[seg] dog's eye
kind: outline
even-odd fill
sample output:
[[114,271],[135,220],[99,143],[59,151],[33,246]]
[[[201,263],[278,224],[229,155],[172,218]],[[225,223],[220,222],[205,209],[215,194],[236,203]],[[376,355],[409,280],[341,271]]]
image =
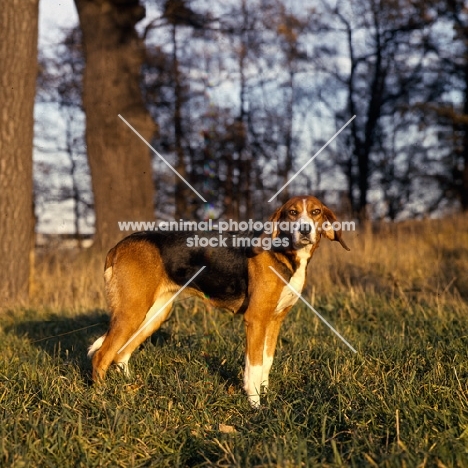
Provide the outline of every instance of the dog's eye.
[[319,209],[315,209],[311,212],[313,213],[311,214],[315,216],[320,214],[321,212],[321,210]]
[[289,214],[293,216],[295,216],[299,213],[295,210],[289,210]]

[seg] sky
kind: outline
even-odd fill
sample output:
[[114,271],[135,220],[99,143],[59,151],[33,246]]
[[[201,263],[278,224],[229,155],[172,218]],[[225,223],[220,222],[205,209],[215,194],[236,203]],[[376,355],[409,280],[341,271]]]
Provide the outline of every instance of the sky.
[[[78,23],[78,18],[73,0],[39,0],[39,28],[38,47],[43,53],[47,54],[47,47],[59,42],[62,36],[60,32],[62,28],[70,28],[74,26]],[[38,232],[51,233],[69,233],[74,231],[73,222],[72,207],[70,203],[48,203],[46,206],[40,207],[39,219],[36,228]],[[36,121],[41,119],[41,115],[44,111],[50,114],[51,108],[42,108],[36,105],[35,114]],[[43,160],[44,156],[40,154],[39,148],[35,148],[35,153],[34,158],[36,162]],[[36,131],[40,130],[41,126],[36,126]]]
[[60,28],[73,26],[79,22],[73,0],[39,0],[39,47],[56,42]]

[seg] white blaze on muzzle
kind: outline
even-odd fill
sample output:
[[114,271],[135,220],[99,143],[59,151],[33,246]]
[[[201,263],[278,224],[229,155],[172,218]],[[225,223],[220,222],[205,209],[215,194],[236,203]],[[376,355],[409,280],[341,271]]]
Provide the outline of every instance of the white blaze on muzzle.
[[317,230],[314,221],[310,218],[308,214],[307,209],[306,199],[303,199],[303,208],[301,216],[297,219],[296,224],[293,231],[293,246],[296,250],[302,248],[307,245],[311,244],[315,244],[317,241]]

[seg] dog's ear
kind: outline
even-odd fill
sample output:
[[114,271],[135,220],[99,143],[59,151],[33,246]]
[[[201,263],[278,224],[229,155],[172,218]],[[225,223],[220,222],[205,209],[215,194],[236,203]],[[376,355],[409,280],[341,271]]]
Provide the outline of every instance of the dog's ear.
[[277,224],[281,218],[282,212],[284,206],[281,206],[270,216],[269,221],[273,223],[274,228],[271,234],[271,238],[273,239],[279,236],[279,230]]
[[328,229],[325,229],[322,227],[322,233],[328,238],[333,241],[338,241],[344,249],[350,251],[349,247],[346,244],[342,238],[342,232],[341,228],[336,228],[338,229],[331,228],[331,225],[338,220],[334,212],[324,205],[323,206],[323,215],[322,226],[326,222],[328,222]]
[[[268,220],[269,222],[273,223],[272,228],[272,232],[267,234],[265,231],[260,235],[261,242],[263,242],[263,239],[267,237],[274,239],[279,236],[279,230],[276,223],[281,219],[282,212],[284,205],[279,208],[272,214]],[[260,253],[264,250],[262,247],[252,247],[251,251],[254,256]]]

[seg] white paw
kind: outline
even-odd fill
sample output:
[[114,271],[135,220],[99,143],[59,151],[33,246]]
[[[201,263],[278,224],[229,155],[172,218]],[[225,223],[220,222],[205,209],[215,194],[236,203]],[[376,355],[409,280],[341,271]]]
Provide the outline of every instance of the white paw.
[[260,402],[260,395],[256,394],[251,394],[253,395],[248,395],[248,400],[250,404],[253,409],[259,409],[261,405]]
[[128,378],[132,377],[131,376],[129,369],[128,363],[126,362],[119,362],[117,363],[116,363],[119,370]]

